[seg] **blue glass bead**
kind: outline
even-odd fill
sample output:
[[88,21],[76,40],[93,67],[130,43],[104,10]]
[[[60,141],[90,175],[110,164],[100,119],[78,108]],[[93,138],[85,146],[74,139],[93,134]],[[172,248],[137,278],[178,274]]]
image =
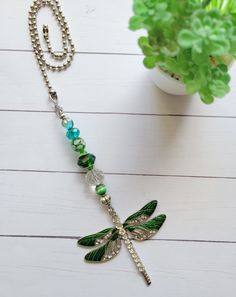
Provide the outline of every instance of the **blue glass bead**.
[[73,140],[79,137],[80,133],[79,129],[75,128],[71,128],[70,130],[69,128],[66,134],[67,137],[71,140]]
[[69,129],[73,128],[74,125],[73,120],[72,120],[68,118],[64,118],[63,120],[62,118],[62,123],[61,123],[64,128],[68,130]]

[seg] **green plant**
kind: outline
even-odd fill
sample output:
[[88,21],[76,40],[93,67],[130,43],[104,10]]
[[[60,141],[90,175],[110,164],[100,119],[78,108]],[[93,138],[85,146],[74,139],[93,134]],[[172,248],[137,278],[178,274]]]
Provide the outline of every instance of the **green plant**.
[[229,86],[230,76],[228,72],[228,67],[236,56],[236,0],[202,0],[134,0],[133,8],[134,16],[130,18],[129,26],[131,30],[145,29],[147,32],[147,36],[142,36],[138,39],[138,43],[142,50],[144,55],[144,65],[148,68],[153,68],[157,66],[169,73],[174,74],[185,84],[187,93],[191,94],[198,92],[203,102],[208,104],[213,102],[215,97],[223,97],[230,90]]

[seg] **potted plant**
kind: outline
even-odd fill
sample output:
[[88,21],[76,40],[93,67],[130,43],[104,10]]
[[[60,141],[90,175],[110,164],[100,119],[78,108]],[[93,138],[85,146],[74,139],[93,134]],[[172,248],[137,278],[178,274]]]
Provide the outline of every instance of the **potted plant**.
[[147,36],[142,36],[138,39],[138,43],[145,57],[143,62],[146,67],[153,70],[153,76],[157,86],[169,93],[176,94],[192,94],[198,92],[202,101],[208,104],[213,102],[215,97],[220,98],[230,91],[229,82],[230,80],[229,69],[236,56],[236,0],[154,0],[134,0],[133,9],[135,15],[130,18],[129,25],[131,30],[145,29],[147,32]]

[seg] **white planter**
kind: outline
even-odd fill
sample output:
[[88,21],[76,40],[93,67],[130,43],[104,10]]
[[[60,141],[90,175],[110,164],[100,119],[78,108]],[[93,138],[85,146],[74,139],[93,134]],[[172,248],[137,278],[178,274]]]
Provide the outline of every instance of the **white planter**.
[[[153,68],[155,69],[150,70],[151,76],[152,79],[156,86],[163,91],[169,94],[176,95],[187,95],[186,91],[185,90],[185,85],[181,82],[172,77],[158,67]],[[222,58],[224,58],[224,62],[228,67],[230,69],[234,63],[234,59],[230,55],[226,55]]]
[[169,94],[178,95],[185,95],[187,94],[185,90],[185,85],[181,82],[172,77],[158,67],[156,67],[150,71],[152,80],[153,80],[157,87],[161,89],[163,91]]

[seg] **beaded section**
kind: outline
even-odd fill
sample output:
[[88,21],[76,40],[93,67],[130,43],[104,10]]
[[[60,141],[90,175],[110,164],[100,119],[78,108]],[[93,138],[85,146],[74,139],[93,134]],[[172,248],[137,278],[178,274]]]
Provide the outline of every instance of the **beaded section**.
[[88,171],[85,176],[86,181],[88,184],[88,185],[92,186],[96,186],[103,183],[104,179],[104,175],[102,171],[97,169],[93,169],[89,171]]
[[88,153],[87,154],[80,156],[77,163],[79,166],[88,170],[94,169],[93,168],[93,166],[95,162],[96,157],[92,154]]
[[72,120],[68,118],[63,118],[61,123],[64,128],[68,130],[69,129],[73,128],[74,124]]
[[107,190],[106,186],[104,184],[100,184],[96,186],[95,191],[96,189],[96,194],[100,196],[102,196],[106,194]]
[[68,129],[66,135],[68,139],[73,140],[77,139],[79,137],[80,133],[79,129],[73,127],[73,128]]
[[79,154],[84,154],[85,152],[86,143],[85,143],[84,139],[83,139],[79,137],[80,138],[77,138],[73,140],[72,139],[71,146],[74,151],[81,153]]
[[111,196],[106,194],[107,195],[102,196],[100,200],[101,203],[105,205],[109,205],[111,201]]

